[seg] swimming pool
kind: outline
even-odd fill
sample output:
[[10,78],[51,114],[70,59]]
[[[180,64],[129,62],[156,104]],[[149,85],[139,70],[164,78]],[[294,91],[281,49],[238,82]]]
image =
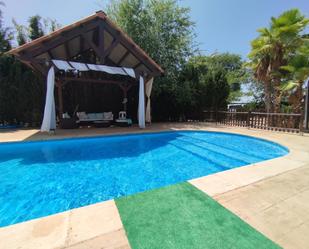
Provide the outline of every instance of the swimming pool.
[[0,227],[48,215],[110,199],[184,181],[241,166],[285,155],[289,151],[284,147],[272,142],[251,137],[226,133],[194,131],[177,131],[173,132],[166,132],[71,139],[55,140],[40,142],[27,142],[5,143],[0,144]]

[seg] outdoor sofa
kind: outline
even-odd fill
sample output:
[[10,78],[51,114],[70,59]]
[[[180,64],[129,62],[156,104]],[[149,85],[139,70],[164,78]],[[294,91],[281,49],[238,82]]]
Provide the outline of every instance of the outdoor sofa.
[[78,119],[77,122],[87,122],[104,121],[113,121],[114,117],[112,112],[95,113],[77,112],[76,114]]

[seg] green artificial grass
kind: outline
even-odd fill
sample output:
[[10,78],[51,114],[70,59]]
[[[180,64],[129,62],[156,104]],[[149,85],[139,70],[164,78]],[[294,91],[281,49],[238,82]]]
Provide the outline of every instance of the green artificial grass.
[[214,249],[252,249],[271,249],[280,247],[271,241],[211,198],[188,183],[182,183],[117,199],[116,203],[132,249],[205,249],[209,248]]

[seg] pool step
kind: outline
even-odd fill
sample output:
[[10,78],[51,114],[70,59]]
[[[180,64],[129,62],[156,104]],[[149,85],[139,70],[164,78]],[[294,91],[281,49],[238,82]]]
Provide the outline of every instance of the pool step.
[[237,159],[243,161],[247,163],[253,163],[264,160],[268,159],[267,157],[259,156],[258,156],[251,152],[245,151],[241,151],[240,149],[230,148],[226,146],[216,144],[216,143],[212,141],[208,141],[203,139],[191,137],[184,137],[180,139],[183,140],[189,143],[197,145],[212,151],[215,152],[225,155],[225,156]]
[[257,159],[253,159],[249,160],[248,159],[244,159],[244,156],[240,157],[242,159],[238,159],[237,155],[230,151],[220,149],[218,152],[218,148],[209,144],[205,143],[195,143],[186,139],[181,138],[174,142],[171,143],[173,143],[184,149],[188,152],[199,156],[217,165],[222,169],[230,169],[235,167],[240,166],[246,165],[252,163],[253,161],[257,161]]

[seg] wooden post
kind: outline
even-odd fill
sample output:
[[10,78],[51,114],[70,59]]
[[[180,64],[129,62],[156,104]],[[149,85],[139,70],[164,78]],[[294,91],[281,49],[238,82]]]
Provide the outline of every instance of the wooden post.
[[104,38],[105,40],[104,35],[105,37],[104,32],[104,27],[102,22],[99,26],[98,31],[99,39],[98,44],[100,55],[100,64],[105,64],[105,57],[103,57],[105,49],[104,44]]
[[250,110],[247,114],[247,118],[246,125],[248,128],[249,130],[250,128],[250,116],[251,112]]
[[300,114],[299,127],[299,133],[302,137],[304,130],[303,132],[304,128],[304,114],[305,114],[302,110]]
[[123,104],[123,109],[126,113],[127,109],[127,90],[128,90],[125,86],[123,89],[122,87],[123,93],[123,98],[125,102]]
[[[218,110],[215,110],[215,117],[216,127],[218,124],[218,120],[219,122],[218,117],[219,119],[218,114]],[[211,115],[213,115],[213,111],[211,111]],[[212,120],[212,117],[211,118]]]
[[147,77],[145,72],[143,77],[144,81],[144,105],[145,119],[145,125],[146,123],[146,108],[147,100],[146,93],[146,89]]
[[62,83],[60,82],[58,82],[57,87],[58,93],[58,97],[59,113],[59,117],[60,121],[62,119],[63,111],[63,100],[62,87]]

